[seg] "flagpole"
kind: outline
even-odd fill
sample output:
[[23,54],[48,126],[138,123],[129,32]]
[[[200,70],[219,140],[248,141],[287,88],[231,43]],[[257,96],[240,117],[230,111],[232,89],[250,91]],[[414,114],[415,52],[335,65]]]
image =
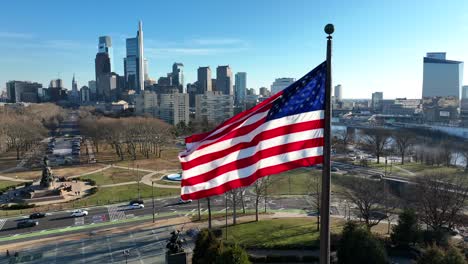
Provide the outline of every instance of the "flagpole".
[[332,38],[331,34],[334,32],[334,28],[333,24],[327,24],[324,29],[327,34],[327,58],[326,56],[327,71],[325,93],[325,111],[324,120],[325,118],[324,137],[323,156],[322,183],[320,213],[320,264],[330,264],[330,192],[331,158],[331,92],[332,80],[331,67],[332,45]]

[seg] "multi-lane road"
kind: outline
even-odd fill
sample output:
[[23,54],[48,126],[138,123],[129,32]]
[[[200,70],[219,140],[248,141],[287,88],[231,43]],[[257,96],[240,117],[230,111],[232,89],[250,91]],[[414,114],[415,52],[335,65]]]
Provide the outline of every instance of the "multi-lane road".
[[[151,199],[145,202],[145,208],[139,209],[130,209],[128,204],[122,204],[103,206],[83,209],[88,211],[89,215],[82,217],[71,217],[72,210],[48,213],[46,217],[38,219],[38,226],[18,229],[17,223],[29,217],[25,216],[5,219],[0,219],[0,237],[52,229],[94,224],[104,222],[127,219],[139,216],[152,216],[153,210]],[[196,201],[191,203],[183,204],[178,203],[178,198],[169,198],[165,199],[159,199],[155,200],[155,214],[175,213],[171,215],[183,216],[198,215],[198,205]],[[280,198],[268,199],[267,206],[269,210],[304,209],[310,208],[310,206],[304,198],[299,197]],[[225,212],[225,203],[224,196],[219,196],[211,200],[211,207],[212,213],[218,213]],[[200,204],[202,214],[206,214],[208,209],[205,201],[201,201]],[[247,209],[254,209],[251,202],[247,202]]]

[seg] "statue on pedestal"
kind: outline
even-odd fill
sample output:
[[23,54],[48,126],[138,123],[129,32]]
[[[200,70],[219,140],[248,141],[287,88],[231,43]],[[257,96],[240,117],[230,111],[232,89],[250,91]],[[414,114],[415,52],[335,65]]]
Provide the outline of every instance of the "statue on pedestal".
[[43,166],[42,175],[40,183],[41,187],[48,188],[49,188],[52,186],[53,178],[52,172],[50,167],[48,165],[48,160],[47,156],[44,156],[43,162]]
[[168,248],[169,254],[175,254],[179,253],[184,252],[184,249],[182,247],[182,242],[180,238],[179,237],[180,231],[178,230],[176,231],[172,231],[171,234],[172,235],[169,241],[169,243],[167,243],[166,248]]

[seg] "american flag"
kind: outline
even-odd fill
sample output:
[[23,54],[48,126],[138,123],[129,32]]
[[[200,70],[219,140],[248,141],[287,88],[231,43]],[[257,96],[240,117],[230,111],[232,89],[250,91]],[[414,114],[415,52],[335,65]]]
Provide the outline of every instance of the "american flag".
[[250,185],[260,178],[300,167],[309,166],[323,162],[325,98],[325,86],[327,67],[325,61],[309,73],[288,87],[254,107],[235,116],[221,124],[211,132],[193,135],[186,138],[186,150],[180,153],[179,157],[182,167],[181,196],[182,200],[198,199],[221,194],[233,189]]

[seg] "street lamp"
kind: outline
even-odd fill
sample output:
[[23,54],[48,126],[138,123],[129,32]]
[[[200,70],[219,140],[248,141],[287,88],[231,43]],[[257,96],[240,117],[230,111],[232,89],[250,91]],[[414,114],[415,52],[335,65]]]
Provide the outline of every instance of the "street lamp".
[[125,263],[127,264],[128,262],[128,257],[130,254],[130,253],[129,249],[125,249],[123,252],[123,253],[125,257],[125,261],[126,259]]
[[152,181],[152,200],[153,216],[153,223],[155,223],[155,210],[154,195],[154,181]]

